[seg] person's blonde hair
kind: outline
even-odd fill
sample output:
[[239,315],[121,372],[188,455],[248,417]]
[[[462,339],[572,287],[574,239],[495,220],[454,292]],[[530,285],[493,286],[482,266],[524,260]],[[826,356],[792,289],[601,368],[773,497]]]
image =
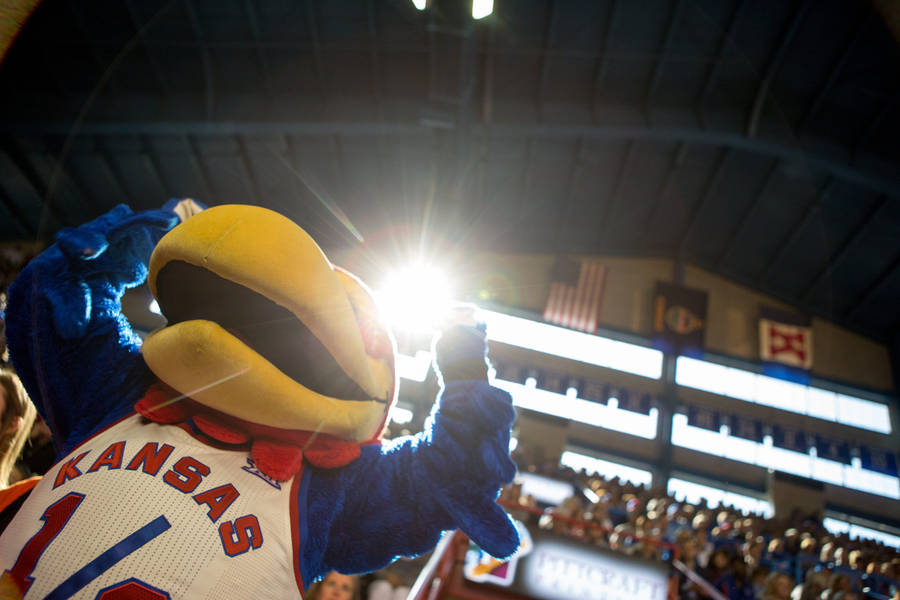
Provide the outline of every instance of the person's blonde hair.
[[[36,416],[36,410],[17,375],[7,368],[0,367],[0,386],[5,396],[5,408],[3,413],[0,417],[0,489],[7,487],[12,469],[29,435]],[[13,422],[20,417],[21,421],[18,427],[13,428]]]

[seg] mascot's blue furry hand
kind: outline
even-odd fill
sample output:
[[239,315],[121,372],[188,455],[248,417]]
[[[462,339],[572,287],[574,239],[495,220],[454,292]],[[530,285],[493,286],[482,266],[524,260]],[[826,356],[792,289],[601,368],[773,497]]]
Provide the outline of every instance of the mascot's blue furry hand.
[[84,334],[92,312],[111,297],[117,300],[125,288],[137,286],[146,279],[149,257],[155,245],[165,233],[179,223],[179,216],[175,211],[176,204],[171,201],[164,208],[133,213],[129,207],[121,204],[95,220],[76,228],[64,228],[56,235],[56,251],[51,247],[44,256],[35,260],[46,261],[49,268],[65,266],[57,276],[70,279],[70,286],[45,287],[44,292],[50,304],[55,328],[62,337],[72,339]]
[[444,323],[441,333],[433,342],[433,353],[435,370],[440,374],[443,382],[460,381],[488,381],[487,372],[487,348],[485,323],[475,320],[474,305],[458,305]]

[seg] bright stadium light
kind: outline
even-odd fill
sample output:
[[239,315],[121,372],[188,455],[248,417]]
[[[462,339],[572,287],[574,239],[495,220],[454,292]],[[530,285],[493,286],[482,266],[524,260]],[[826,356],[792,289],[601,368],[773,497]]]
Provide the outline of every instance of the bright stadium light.
[[153,299],[150,303],[148,307],[148,308],[150,312],[158,315],[162,315],[160,307],[156,299]]
[[416,8],[421,11],[421,10],[425,10],[427,6],[427,0],[412,0],[413,3]]
[[451,289],[447,278],[441,270],[423,263],[418,263],[391,273],[376,294],[376,299],[390,322],[396,328],[411,331],[427,331],[435,328],[437,319],[445,315],[451,304]]
[[472,17],[477,20],[489,16],[493,10],[493,0],[473,0],[472,9]]

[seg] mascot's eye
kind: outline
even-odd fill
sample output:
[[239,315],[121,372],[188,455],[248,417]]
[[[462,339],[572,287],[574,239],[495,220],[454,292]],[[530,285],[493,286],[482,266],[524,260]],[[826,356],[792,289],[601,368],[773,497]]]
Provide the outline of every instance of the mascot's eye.
[[361,333],[366,353],[370,356],[377,359],[386,359],[392,355],[393,349],[389,337],[385,331],[376,320],[359,313],[357,319]]

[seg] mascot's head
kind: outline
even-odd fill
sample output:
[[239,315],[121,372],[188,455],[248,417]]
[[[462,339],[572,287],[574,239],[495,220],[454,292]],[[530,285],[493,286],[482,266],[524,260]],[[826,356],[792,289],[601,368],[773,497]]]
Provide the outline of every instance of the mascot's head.
[[186,220],[163,237],[152,254],[148,282],[169,324],[146,337],[142,351],[147,365],[165,384],[202,405],[248,423],[281,430],[309,431],[352,442],[372,440],[380,434],[395,396],[394,342],[367,288],[353,276],[332,266],[313,239],[290,220],[270,210],[254,206],[227,205],[210,208]]

